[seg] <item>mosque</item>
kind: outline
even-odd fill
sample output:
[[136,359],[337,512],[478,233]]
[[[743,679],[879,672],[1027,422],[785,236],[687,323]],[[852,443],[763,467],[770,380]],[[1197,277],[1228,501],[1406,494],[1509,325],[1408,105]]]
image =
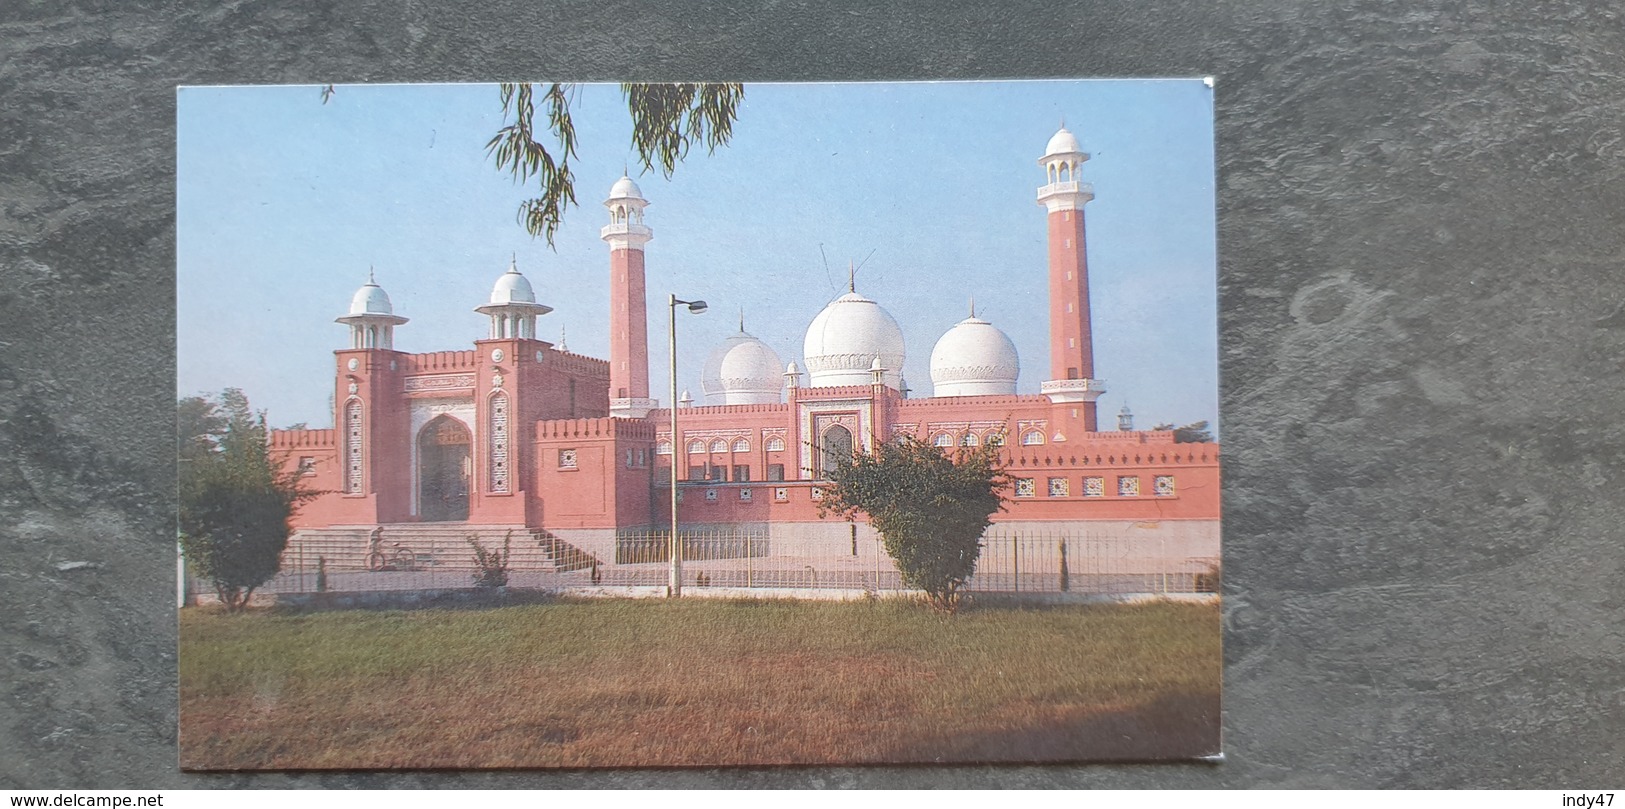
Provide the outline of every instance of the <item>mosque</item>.
[[1049,372],[1038,394],[1018,395],[1019,352],[1001,329],[972,312],[939,339],[930,354],[931,396],[914,396],[903,379],[905,339],[893,316],[851,284],[807,325],[801,357],[787,360],[742,329],[714,349],[702,371],[702,405],[685,392],[678,403],[681,435],[670,434],[670,413],[650,396],[644,252],[654,233],[643,216],[647,202],[634,180],[624,176],[610,189],[601,237],[609,247],[609,360],[575,354],[537,337],[536,320],[550,311],[515,265],[498,277],[487,302],[475,309],[489,318],[489,332],[469,349],[413,354],[393,350],[393,331],[408,320],[394,312],[387,292],[369,279],[337,322],[349,326],[349,345],[336,351],[335,429],[277,430],[272,434],[273,457],[323,494],[302,506],[293,523],[297,531],[438,525],[482,534],[512,530],[550,534],[610,564],[619,535],[670,523],[670,486],[678,486],[680,522],[686,527],[753,525],[780,539],[846,541],[848,524],[819,518],[820,482],[839,459],[907,435],[944,447],[999,443],[1015,485],[997,523],[1085,526],[1157,542],[1168,553],[1218,557],[1220,499],[1218,445],[1176,442],[1173,432],[1135,430],[1125,411],[1111,430],[1101,430],[1096,410],[1104,382],[1094,377],[1084,213],[1094,189],[1078,175],[1088,156],[1065,127],[1046,144],[1036,201],[1044,209],[1048,236]]

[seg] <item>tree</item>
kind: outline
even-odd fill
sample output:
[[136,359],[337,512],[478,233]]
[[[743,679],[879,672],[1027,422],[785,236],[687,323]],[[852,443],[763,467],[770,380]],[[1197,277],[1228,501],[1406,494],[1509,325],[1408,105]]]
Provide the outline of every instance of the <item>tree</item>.
[[1180,427],[1176,427],[1171,423],[1160,424],[1153,427],[1151,431],[1174,431],[1176,443],[1212,443],[1214,439],[1208,428],[1208,422],[1203,420]]
[[[513,119],[490,139],[486,147],[499,169],[508,171],[520,185],[535,177],[539,184],[540,196],[521,202],[517,217],[531,235],[544,237],[551,246],[566,209],[576,203],[570,160],[576,155],[576,135],[570,109],[576,87],[572,84],[554,83],[543,86],[526,83],[502,83],[499,88],[505,122]],[[729,141],[744,87],[736,83],[626,84],[620,85],[633,119],[633,143],[644,171],[658,170],[669,179],[694,144],[703,144],[709,153]],[[546,111],[546,124],[558,146],[552,151],[536,140],[536,98],[538,91]],[[324,89],[324,104],[331,95],[331,87]]]
[[1000,461],[1001,446],[992,442],[973,448],[958,447],[951,456],[938,447],[907,436],[901,442],[879,444],[873,453],[859,453],[851,463],[842,463],[832,472],[819,513],[851,517],[862,511],[882,537],[886,551],[895,560],[906,586],[924,591],[928,602],[936,609],[952,614],[958,610],[963,585],[975,571],[981,548],[981,537],[991,523],[990,516],[1003,508],[1003,490],[1010,484]]
[[179,420],[180,498],[179,525],[182,548],[194,574],[209,580],[227,611],[243,610],[254,590],[276,575],[289,533],[288,521],[299,502],[315,494],[300,491],[297,471],[279,472],[270,458],[264,412],[254,413],[242,391],[230,388],[214,398],[188,397],[178,403]]

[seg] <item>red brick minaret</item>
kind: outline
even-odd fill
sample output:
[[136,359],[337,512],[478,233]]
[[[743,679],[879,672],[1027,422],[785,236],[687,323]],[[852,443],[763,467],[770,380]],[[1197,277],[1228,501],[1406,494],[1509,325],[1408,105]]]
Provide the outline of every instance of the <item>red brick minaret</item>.
[[612,416],[627,418],[644,418],[657,404],[650,398],[644,246],[652,237],[652,231],[643,223],[643,211],[648,204],[637,185],[625,175],[613,185],[605,204],[612,221],[601,229],[601,238],[610,246],[610,330],[610,411]]
[[1084,212],[1084,207],[1093,197],[1092,186],[1079,180],[1079,168],[1090,156],[1082,152],[1076,137],[1063,126],[1050,140],[1039,163],[1046,173],[1046,183],[1037,190],[1037,201],[1048,211],[1051,379],[1042,383],[1041,391],[1055,403],[1073,405],[1081,410],[1079,417],[1086,431],[1096,430],[1095,402],[1104,391],[1102,380],[1094,379]]

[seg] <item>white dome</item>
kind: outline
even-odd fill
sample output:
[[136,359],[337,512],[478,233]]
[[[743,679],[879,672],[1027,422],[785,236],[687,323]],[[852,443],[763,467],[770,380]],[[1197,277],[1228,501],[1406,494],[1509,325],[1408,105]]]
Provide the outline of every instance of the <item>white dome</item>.
[[359,315],[393,315],[392,305],[389,297],[383,289],[374,283],[370,282],[357,290],[353,296],[348,314],[352,316]]
[[812,387],[872,384],[870,367],[877,358],[885,370],[883,382],[894,389],[899,388],[901,371],[905,358],[905,346],[902,332],[893,317],[876,303],[855,292],[849,292],[827,305],[811,322],[804,338],[804,356]]
[[634,198],[643,199],[641,191],[637,184],[628,176],[623,176],[612,185],[609,197],[610,199],[621,198]]
[[992,324],[973,315],[957,324],[941,337],[932,351],[930,365],[934,396],[1014,395],[1019,372],[1019,358],[1014,344],[1004,333]]
[[713,351],[705,364],[702,374],[702,388],[708,405],[759,404],[778,404],[785,384],[780,358],[769,346],[742,330],[726,340]]
[[493,288],[489,302],[491,304],[526,303],[534,304],[536,300],[533,288],[530,283],[517,269],[515,265],[511,265],[508,271],[500,276]]
[[1046,156],[1051,155],[1074,153],[1081,153],[1082,149],[1078,140],[1070,131],[1063,127],[1049,140],[1045,152]]

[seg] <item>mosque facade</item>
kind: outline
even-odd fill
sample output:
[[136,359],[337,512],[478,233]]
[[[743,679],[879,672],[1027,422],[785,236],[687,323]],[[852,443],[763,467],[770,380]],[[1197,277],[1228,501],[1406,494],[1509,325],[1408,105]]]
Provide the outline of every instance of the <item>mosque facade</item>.
[[787,361],[742,328],[712,352],[702,372],[703,403],[680,397],[678,436],[670,432],[670,412],[650,397],[645,252],[654,232],[644,220],[645,198],[630,177],[616,181],[605,204],[609,220],[600,233],[609,248],[609,360],[575,354],[537,337],[536,320],[550,311],[515,265],[500,276],[480,312],[489,318],[489,332],[469,349],[412,354],[393,350],[393,331],[408,321],[395,313],[386,292],[369,278],[338,322],[349,327],[349,346],[335,351],[334,429],[274,430],[272,455],[322,494],[300,507],[294,530],[433,524],[466,529],[547,532],[608,561],[618,535],[670,522],[670,486],[677,485],[683,526],[755,525],[783,538],[847,538],[847,523],[819,517],[821,482],[839,460],[907,435],[943,447],[999,443],[1014,486],[995,522],[1120,531],[1190,556],[1218,557],[1220,496],[1219,447],[1213,443],[1176,443],[1174,432],[1134,430],[1126,412],[1104,430],[1096,407],[1105,385],[1094,377],[1085,220],[1094,189],[1078,175],[1088,156],[1064,127],[1047,143],[1036,200],[1044,211],[1048,248],[1048,277],[1049,370],[1038,394],[1018,394],[1019,352],[1005,333],[973,311],[940,338],[930,353],[931,396],[916,396],[903,379],[905,340],[895,318],[851,284],[807,325],[801,356]]

